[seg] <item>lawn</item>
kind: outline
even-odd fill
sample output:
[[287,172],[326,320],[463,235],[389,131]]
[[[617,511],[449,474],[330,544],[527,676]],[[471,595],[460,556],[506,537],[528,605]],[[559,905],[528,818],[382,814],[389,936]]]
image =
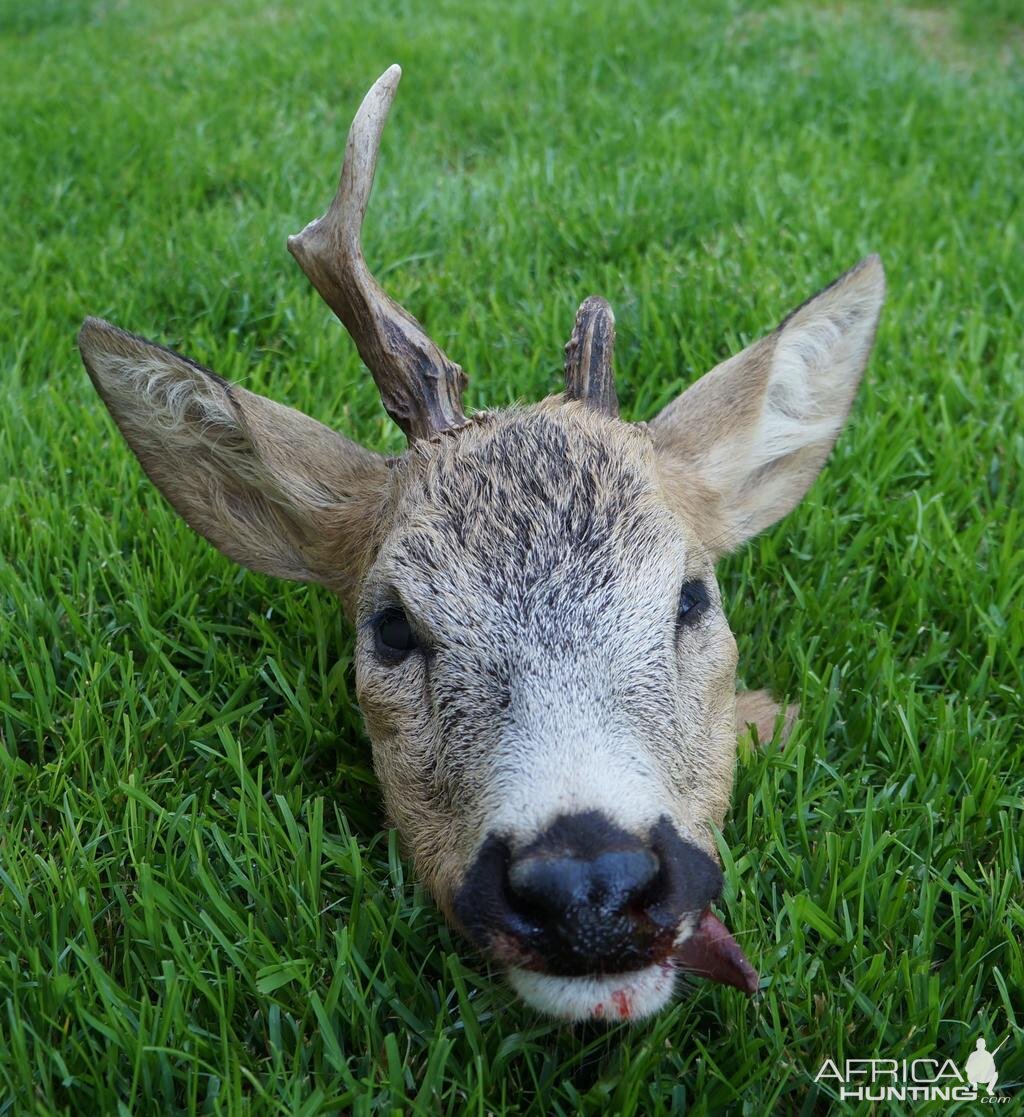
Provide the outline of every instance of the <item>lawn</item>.
[[[966,1058],[979,1034],[999,1045],[1000,1086],[1024,1112],[1024,740],[1020,728],[1024,690],[1024,266],[1022,209],[1024,30],[1010,2],[929,10],[861,2],[840,5],[453,0],[425,3],[1,0],[0,5],[0,842],[0,1114],[639,1113],[852,1113],[816,1075],[825,1058]],[[870,250],[882,253],[891,287],[875,354],[852,420],[825,472],[796,513],[720,567],[744,682],[802,702],[803,716],[787,748],[742,749],[733,812],[720,841],[729,881],[722,909],[764,978],[757,998],[696,981],[654,1022],[597,1029],[553,1025],[530,1012],[443,926],[387,829],[353,695],[352,637],[329,593],[243,573],[188,531],[145,479],[87,381],[73,342],[87,312],[160,340],[381,450],[402,445],[349,341],[286,253],[283,243],[329,200],[351,112],[372,80],[394,60],[405,69],[366,226],[366,253],[388,285],[471,375],[468,403],[486,408],[555,391],[574,310],[585,294],[604,293],[618,313],[617,377],[625,415],[642,419]]]

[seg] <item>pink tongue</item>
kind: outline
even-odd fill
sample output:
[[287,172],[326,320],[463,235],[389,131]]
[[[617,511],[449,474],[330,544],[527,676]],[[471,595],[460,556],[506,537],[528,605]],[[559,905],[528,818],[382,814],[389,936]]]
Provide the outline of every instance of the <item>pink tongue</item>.
[[728,930],[708,909],[703,913],[693,933],[673,954],[680,967],[723,984],[731,985],[752,996],[759,988],[759,977]]

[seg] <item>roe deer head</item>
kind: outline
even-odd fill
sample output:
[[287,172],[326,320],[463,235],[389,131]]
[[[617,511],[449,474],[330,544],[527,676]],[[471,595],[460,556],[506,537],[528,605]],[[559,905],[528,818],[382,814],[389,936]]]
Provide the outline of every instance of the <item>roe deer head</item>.
[[[227,556],[258,572],[328,586],[355,624],[357,691],[387,809],[411,859],[444,914],[504,969],[527,1003],[566,1019],[642,1017],[667,1003],[680,968],[754,991],[758,978],[710,907],[723,885],[713,836],[729,807],[737,746],[736,648],[715,582],[715,560],[784,516],[802,498],[838,437],[871,349],[885,289],[881,263],[870,256],[787,317],[777,329],[709,372],[646,425],[621,421],[611,372],[614,319],[603,299],[584,301],[567,348],[565,392],[536,404],[465,416],[460,399],[466,376],[377,284],[363,260],[360,237],[382,130],[401,74],[395,65],[374,84],[352,122],[338,192],[326,214],[289,240],[289,250],[351,335],[409,445],[397,459],[370,452],[304,415],[228,382],[183,356],[93,318],[78,335],[81,355],[96,388],[147,474],[186,521]],[[770,735],[776,708],[765,695],[741,696],[740,716]]]

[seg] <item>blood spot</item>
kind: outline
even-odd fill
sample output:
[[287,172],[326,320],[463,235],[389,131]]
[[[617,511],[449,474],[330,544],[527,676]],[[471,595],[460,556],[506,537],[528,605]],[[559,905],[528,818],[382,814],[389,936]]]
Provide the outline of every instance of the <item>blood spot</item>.
[[599,1002],[594,1006],[593,1013],[594,1018],[602,1018],[605,1013],[605,1007],[603,1002]]
[[620,1018],[625,1020],[631,1018],[632,1008],[630,998],[625,990],[617,990],[612,993],[611,999]]

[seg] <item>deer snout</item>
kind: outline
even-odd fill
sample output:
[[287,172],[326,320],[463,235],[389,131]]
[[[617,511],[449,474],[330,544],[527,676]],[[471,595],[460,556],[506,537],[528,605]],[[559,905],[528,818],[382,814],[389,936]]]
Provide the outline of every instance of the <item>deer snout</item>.
[[606,851],[593,857],[579,856],[549,857],[539,854],[513,861],[509,871],[509,885],[513,901],[525,909],[541,913],[555,920],[564,919],[568,913],[586,912],[609,916],[640,903],[660,872],[660,860],[653,850],[639,848]]
[[560,816],[541,835],[514,854],[509,840],[492,835],[483,844],[455,899],[456,914],[471,938],[500,959],[516,966],[554,975],[614,974],[639,969],[665,959],[672,949],[685,914],[703,912],[721,890],[722,872],[707,854],[682,838],[666,817],[644,836],[627,833],[598,811]]
[[509,868],[509,890],[512,907],[523,921],[536,923],[545,940],[541,953],[547,972],[567,974],[619,970],[646,936],[647,909],[659,900],[663,889],[660,857],[652,850],[639,847],[604,850],[592,856],[584,854],[551,857],[539,852],[514,861]]

